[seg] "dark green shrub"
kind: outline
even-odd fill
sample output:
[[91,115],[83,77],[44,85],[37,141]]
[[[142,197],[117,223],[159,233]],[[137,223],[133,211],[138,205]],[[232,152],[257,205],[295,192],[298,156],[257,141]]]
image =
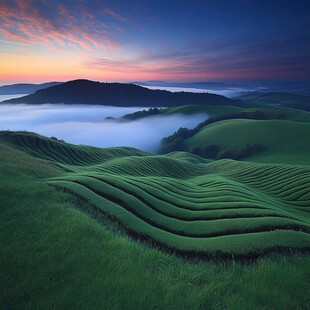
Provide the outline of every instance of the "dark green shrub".
[[217,145],[213,144],[204,144],[201,149],[201,153],[202,157],[213,159],[215,159],[220,151],[220,149]]
[[134,120],[150,116],[155,115],[161,114],[160,113],[162,109],[156,108],[150,108],[147,110],[138,111],[136,112],[124,115],[123,118],[130,120]]
[[173,140],[174,141],[168,143],[162,144],[160,148],[159,153],[162,154],[168,153],[176,151],[185,151],[186,149],[185,142],[184,144],[184,139],[181,137],[177,137],[177,138]]
[[287,115],[286,114],[282,112],[283,113],[280,113],[277,115],[277,119],[286,119],[287,117]]
[[242,159],[248,157],[253,154],[259,152],[263,151],[265,148],[263,145],[256,142],[252,143],[249,143],[245,146],[241,147],[231,150],[224,150],[218,153],[216,157],[216,159],[221,159],[228,158],[236,160]]
[[188,152],[196,155],[201,156],[201,148],[197,145],[192,145],[194,146],[190,146],[188,149]]
[[190,146],[187,151],[190,153],[206,158],[212,159],[216,159],[218,152],[219,154],[220,149],[217,145],[211,144],[206,144],[202,146],[196,145]]
[[[255,119],[259,120],[268,119],[282,119],[287,118],[285,114],[281,113],[277,115],[273,115],[266,113],[263,109],[258,109],[252,112],[241,112],[222,115],[217,117],[209,118],[202,122],[198,124],[195,128],[191,129],[181,127],[175,132],[171,135],[163,138],[161,141],[162,145],[173,142],[176,138],[181,137],[184,139],[187,139],[193,136],[197,133],[204,127],[213,123],[220,121],[232,119]],[[211,155],[214,156],[216,155]]]
[[66,142],[63,140],[59,139],[56,137],[52,136],[51,138],[50,136],[50,139],[55,141],[62,142]]
[[230,158],[232,159],[233,158],[233,154],[232,151],[228,150],[223,150],[221,151],[217,154],[216,159],[217,159],[220,160],[218,159]]

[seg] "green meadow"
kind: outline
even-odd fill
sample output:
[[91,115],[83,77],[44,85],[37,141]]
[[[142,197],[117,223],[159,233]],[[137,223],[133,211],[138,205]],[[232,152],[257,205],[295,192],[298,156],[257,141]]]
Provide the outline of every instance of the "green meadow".
[[308,165],[278,164],[228,160],[211,161],[185,152],[177,152],[164,155],[154,155],[131,148],[99,148],[73,145],[26,132],[6,132],[1,132],[0,157],[1,253],[1,291],[0,302],[3,309],[30,308],[166,309],[307,309],[310,305],[308,296],[310,272],[310,237],[309,233],[310,169]]
[[162,114],[168,114],[181,113],[187,115],[193,113],[206,113],[209,117],[203,122],[199,124],[193,129],[181,128],[177,131],[169,136],[162,139],[160,153],[166,153],[177,151],[186,151],[203,157],[209,159],[221,159],[228,158],[238,160],[244,160],[252,162],[297,165],[309,165],[310,161],[310,146],[309,142],[310,130],[310,113],[303,111],[279,107],[264,106],[247,108],[219,106],[194,106],[192,107],[185,106],[181,107],[166,109],[161,111]]
[[[215,144],[224,150],[230,150],[247,145],[249,143],[258,143],[264,146],[264,151],[256,153],[246,159],[250,161],[266,163],[279,163],[297,165],[310,165],[310,145],[309,141],[310,133],[310,122],[304,122],[285,120],[257,120],[235,119],[233,120],[227,120],[214,123],[207,126],[201,130],[187,141],[188,145],[198,145],[206,141],[211,144]],[[233,138],[238,136],[238,140]]]

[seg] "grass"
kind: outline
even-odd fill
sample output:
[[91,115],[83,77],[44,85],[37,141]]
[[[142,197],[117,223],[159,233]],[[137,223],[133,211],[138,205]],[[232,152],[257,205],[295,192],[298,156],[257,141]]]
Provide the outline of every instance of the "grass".
[[308,167],[277,165],[264,165],[243,163],[227,160],[216,162],[208,162],[194,156],[175,153],[169,156],[155,156],[132,149],[115,148],[109,149],[102,149],[71,145],[27,133],[7,133],[7,141],[13,141],[31,153],[50,160],[68,172],[45,180],[50,184],[74,194],[90,203],[97,211],[107,215],[120,224],[131,234],[151,241],[163,249],[195,257],[238,258],[247,259],[260,256],[270,252],[289,251],[309,251],[310,247],[308,208],[310,200],[310,171]]
[[0,165],[0,202],[1,256],[0,265],[1,275],[0,304],[3,309],[21,308],[94,309],[262,309],[306,309],[310,307],[309,296],[310,261],[308,256],[294,255],[286,256],[276,255],[259,259],[254,262],[244,264],[237,262],[188,261],[169,255],[129,238],[118,229],[112,227],[109,221],[102,215],[92,212],[89,205],[71,195],[58,191],[44,182],[46,178],[59,177],[64,174],[63,168],[50,161],[39,159],[32,156],[6,142],[0,142],[0,161],[6,165]]
[[310,111],[310,99],[308,96],[304,96],[292,93],[282,92],[271,92],[267,93],[255,92],[251,92],[243,95],[238,98],[250,103],[257,104],[270,104],[283,106],[308,111]]
[[170,108],[166,108],[161,110],[161,114],[165,115],[178,114],[192,115],[193,114],[206,113],[210,117],[218,117],[222,116],[226,114],[234,114],[244,112],[254,112],[258,110],[263,111],[268,118],[275,118],[279,114],[285,114],[285,119],[295,121],[299,121],[310,122],[310,113],[303,111],[277,106],[272,106],[265,104],[254,103],[246,107],[227,106],[221,105],[188,105]]
[[187,145],[199,145],[204,143],[215,144],[219,146],[222,150],[232,150],[236,148],[242,147],[249,143],[258,143],[266,147],[263,152],[256,153],[246,159],[247,161],[267,163],[277,163],[297,165],[310,165],[310,146],[308,137],[310,136],[310,122],[283,120],[248,120],[240,119],[238,120],[227,120],[218,122],[204,127],[195,135],[186,141]]
[[162,139],[161,144],[160,153],[165,153],[173,151],[186,151],[211,159],[218,159],[229,158],[254,162],[308,165],[310,162],[310,146],[307,138],[310,132],[310,113],[298,110],[279,107],[262,106],[258,107],[256,104],[253,108],[245,108],[218,106],[184,106],[176,108],[165,109],[160,112],[163,114],[168,114],[181,113],[185,114],[206,113],[209,118],[192,129],[181,128],[169,136]]
[[217,106],[203,105],[205,106],[199,105],[194,105],[190,106],[186,105],[182,106],[170,108],[166,108],[162,110],[161,109],[161,114],[167,115],[176,114],[181,114],[190,115],[194,114],[205,113],[209,115],[211,117],[215,117],[228,113],[235,113],[243,110],[245,109],[233,106]]

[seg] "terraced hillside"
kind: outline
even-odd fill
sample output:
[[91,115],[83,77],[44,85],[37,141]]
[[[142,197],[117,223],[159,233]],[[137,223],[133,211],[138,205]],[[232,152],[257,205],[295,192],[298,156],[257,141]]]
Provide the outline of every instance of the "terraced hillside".
[[230,160],[209,161],[187,153],[177,152],[162,156],[152,155],[130,148],[120,148],[102,149],[91,147],[71,145],[32,134],[19,132],[2,132],[1,140],[17,145],[35,156],[49,160],[64,168],[67,172],[59,177],[51,178],[45,181],[62,190],[68,191],[88,201],[93,208],[121,224],[128,232],[136,237],[145,238],[165,249],[187,254],[214,257],[255,257],[271,251],[310,251],[310,224],[309,217],[310,195],[310,168],[307,166],[249,163]]

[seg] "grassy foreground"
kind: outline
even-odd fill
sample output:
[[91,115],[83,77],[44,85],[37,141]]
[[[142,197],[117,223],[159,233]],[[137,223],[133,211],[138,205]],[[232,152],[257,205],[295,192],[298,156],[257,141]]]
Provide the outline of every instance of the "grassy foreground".
[[188,262],[131,240],[105,218],[87,211],[90,207],[73,196],[59,191],[42,181],[52,177],[60,178],[64,173],[63,168],[48,161],[36,158],[2,141],[0,148],[0,178],[1,279],[0,303],[2,308],[49,308],[66,309],[71,308],[128,309],[306,309],[310,307],[309,296],[310,260],[308,256],[293,255],[287,256],[276,255],[259,259],[251,263],[199,261]]
[[164,156],[151,155],[131,148],[113,148],[107,149],[67,144],[34,134],[19,132],[14,133],[6,132],[3,137],[35,155],[49,160],[66,170],[66,174],[46,180],[50,184],[70,192],[87,201],[99,212],[107,215],[127,229],[129,233],[151,240],[163,249],[195,257],[252,259],[270,252],[295,251],[310,251],[310,229],[308,208],[310,201],[310,170],[307,166],[266,165],[226,160],[211,162],[187,153],[175,153]]

